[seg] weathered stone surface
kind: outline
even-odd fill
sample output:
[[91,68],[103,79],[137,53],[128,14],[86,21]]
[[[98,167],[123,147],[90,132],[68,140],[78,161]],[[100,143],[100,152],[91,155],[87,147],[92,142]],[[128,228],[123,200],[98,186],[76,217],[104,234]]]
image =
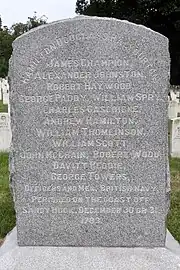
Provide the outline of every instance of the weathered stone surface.
[[115,19],[79,17],[75,19],[56,22],[33,30],[14,41],[10,72],[10,82],[11,86],[10,97],[11,105],[13,141],[11,157],[11,176],[17,215],[18,241],[19,245],[95,246],[144,246],[149,247],[164,246],[165,234],[167,171],[167,97],[169,78],[169,64],[168,41],[165,37],[144,27]]
[[6,239],[5,242],[0,250],[0,270],[38,270],[40,269],[47,270],[51,269],[56,270],[62,269],[63,270],[85,270],[83,269],[92,270],[135,270],[164,270],[176,270],[180,269],[180,248],[177,242],[173,238],[169,232],[167,233],[166,244],[166,248],[156,248],[152,249],[144,248],[98,248],[94,247],[90,248],[86,247],[81,248],[79,247],[68,247],[70,248],[62,247],[18,247],[17,242],[17,234],[15,228]]
[[[17,248],[17,227],[14,227],[12,231],[8,233],[5,239],[3,244],[0,248],[0,257],[4,255],[5,253],[9,252],[13,249]],[[171,233],[167,230],[166,236],[165,247],[173,253],[179,256],[180,258],[180,245],[174,238]]]

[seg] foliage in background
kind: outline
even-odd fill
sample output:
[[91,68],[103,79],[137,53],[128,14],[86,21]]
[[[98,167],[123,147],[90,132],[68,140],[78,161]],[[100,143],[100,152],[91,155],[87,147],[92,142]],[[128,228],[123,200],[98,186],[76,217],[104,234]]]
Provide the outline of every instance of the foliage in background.
[[5,27],[1,28],[0,29],[0,77],[6,77],[8,72],[8,61],[11,55],[12,51],[12,43],[14,39],[14,36],[10,34],[8,29]]
[[25,23],[19,23],[13,24],[9,30],[7,26],[3,26],[2,20],[0,17],[0,77],[6,77],[8,73],[8,66],[10,57],[12,53],[12,43],[14,39],[26,32],[38,26],[46,23],[46,19],[47,19],[44,15],[40,18],[38,18],[36,12],[35,12],[33,16],[34,17],[28,17],[28,21]]
[[39,18],[37,16],[36,12],[35,12],[33,17],[28,17],[28,21],[25,23],[19,23],[13,24],[11,28],[10,27],[10,32],[13,36],[15,38],[19,36],[36,27],[41,25],[46,24],[47,17],[43,16]]
[[90,16],[111,17],[116,18],[124,20],[128,20],[135,23],[144,25],[168,37],[170,41],[171,65],[171,84],[180,85],[180,0],[89,0],[91,1],[83,0],[77,0],[76,5],[76,13]]
[[[80,14],[84,14],[92,16],[98,15],[99,16],[103,16],[112,17],[120,19],[127,19],[135,23],[140,23],[148,26],[156,24],[156,20],[162,23],[164,22],[164,27],[168,23],[168,19],[170,19],[170,16],[180,8],[180,1],[178,0],[119,0],[89,0],[91,1],[83,0],[77,0],[76,5],[76,13]],[[170,25],[172,23],[169,21]]]

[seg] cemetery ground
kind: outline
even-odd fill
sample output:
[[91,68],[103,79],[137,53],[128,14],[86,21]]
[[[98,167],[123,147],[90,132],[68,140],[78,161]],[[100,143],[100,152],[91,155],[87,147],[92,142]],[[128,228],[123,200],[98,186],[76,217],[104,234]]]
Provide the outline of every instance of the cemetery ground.
[[8,105],[7,104],[3,104],[3,102],[4,101],[0,100],[0,113],[3,112],[8,112]]
[[8,153],[0,153],[0,244],[2,243],[3,239],[8,232],[15,226],[15,213],[13,205],[13,201],[11,195],[9,187],[9,183],[8,160]]
[[[9,183],[8,160],[8,153],[0,153],[0,244],[2,243],[5,236],[15,225],[15,213],[13,205],[13,201],[11,195],[9,187]],[[171,205],[167,221],[167,226],[169,230],[175,238],[177,240],[180,242],[180,159],[175,158],[170,159],[171,177]]]

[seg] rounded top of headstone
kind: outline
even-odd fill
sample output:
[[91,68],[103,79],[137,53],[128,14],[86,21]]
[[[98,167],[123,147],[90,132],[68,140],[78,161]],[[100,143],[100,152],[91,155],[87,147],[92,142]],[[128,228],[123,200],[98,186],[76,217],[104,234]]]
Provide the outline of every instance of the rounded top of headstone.
[[126,20],[122,20],[114,18],[106,17],[88,16],[81,15],[70,18],[69,18],[56,21],[39,26],[35,28],[34,28],[18,37],[13,43],[20,39],[24,38],[25,36],[30,35],[35,32],[42,30],[42,29],[50,27],[55,26],[62,23],[71,23],[75,21],[81,20],[86,20],[103,21],[101,22],[107,21],[119,23],[126,25],[128,25],[134,28],[139,28],[143,31],[147,32],[151,32],[151,34],[153,34],[157,35],[167,41],[168,41],[168,38],[161,34],[151,29],[144,26],[145,25],[137,24],[133,23]]

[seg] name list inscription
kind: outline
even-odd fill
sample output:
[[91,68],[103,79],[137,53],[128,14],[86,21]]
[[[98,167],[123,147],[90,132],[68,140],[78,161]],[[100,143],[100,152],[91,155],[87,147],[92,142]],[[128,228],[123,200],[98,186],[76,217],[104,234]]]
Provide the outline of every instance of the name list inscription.
[[[44,94],[19,95],[19,103],[34,107],[41,106],[41,126],[33,129],[34,135],[41,144],[51,143],[52,151],[19,151],[18,157],[25,162],[31,160],[38,163],[46,160],[51,161],[51,170],[49,170],[47,179],[43,179],[45,183],[51,182],[60,184],[42,185],[35,183],[23,186],[25,199],[29,206],[23,206],[22,214],[51,214],[56,215],[67,214],[79,216],[81,224],[94,224],[103,223],[103,215],[110,215],[157,214],[158,209],[152,205],[152,196],[147,197],[147,193],[155,195],[161,191],[149,184],[137,184],[131,173],[127,173],[121,160],[127,160],[150,159],[155,160],[161,158],[162,154],[157,147],[153,152],[146,148],[142,150],[134,143],[134,139],[146,137],[148,132],[140,118],[144,104],[157,104],[161,98],[153,92],[147,93],[147,91],[141,92],[131,90],[146,79],[146,71],[134,69],[133,62],[126,59],[108,59],[92,60],[84,59],[74,60],[70,59],[60,60],[53,58],[45,65],[45,72],[40,72],[33,69],[26,73],[25,83],[31,80],[37,83],[42,82]],[[155,77],[155,70],[150,66],[150,74]],[[44,52],[49,55],[48,48]],[[91,71],[95,67],[100,70]],[[78,71],[82,67],[86,70]]]

